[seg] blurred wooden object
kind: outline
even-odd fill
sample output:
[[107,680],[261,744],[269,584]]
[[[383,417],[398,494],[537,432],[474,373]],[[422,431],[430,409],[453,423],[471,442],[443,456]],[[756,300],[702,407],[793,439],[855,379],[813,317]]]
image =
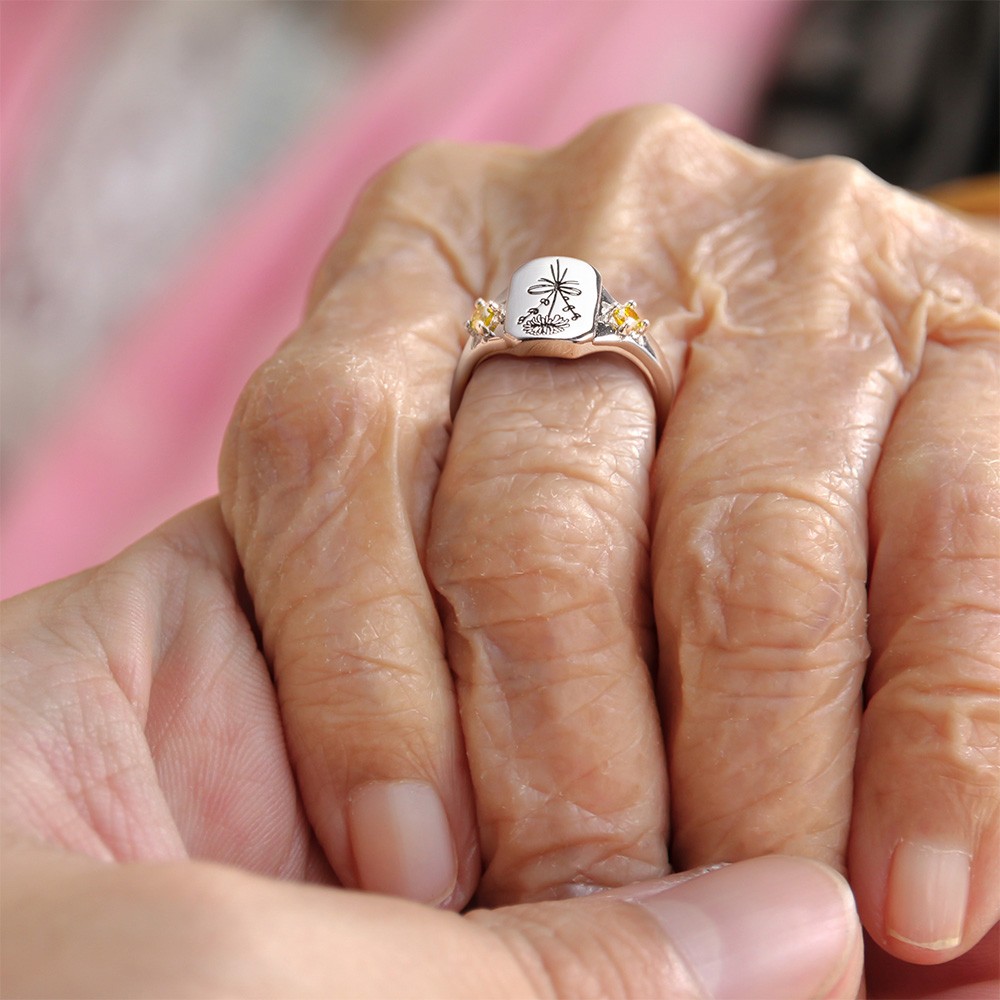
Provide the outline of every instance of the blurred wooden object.
[[939,185],[925,192],[926,196],[937,203],[962,212],[991,219],[1000,223],[1000,175],[994,174],[970,178]]

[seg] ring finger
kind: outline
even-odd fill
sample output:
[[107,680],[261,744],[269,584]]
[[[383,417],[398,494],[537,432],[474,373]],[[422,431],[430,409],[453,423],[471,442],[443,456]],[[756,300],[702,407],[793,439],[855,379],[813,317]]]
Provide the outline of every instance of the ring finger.
[[[667,794],[661,731],[649,668],[655,651],[649,593],[649,479],[657,432],[654,399],[640,370],[623,358],[599,353],[571,360],[547,357],[496,357],[475,370],[459,409],[432,513],[428,555],[430,576],[439,596],[476,801],[484,872],[478,899],[490,904],[571,894],[661,875],[666,870]],[[518,266],[534,250],[561,246],[601,265],[612,290],[632,295],[625,272],[570,226],[540,235],[538,247],[509,249],[503,266]],[[586,313],[587,281],[579,297],[541,289],[549,258],[511,288],[510,317],[519,312],[514,291],[535,288],[541,316]],[[570,279],[591,273],[567,267]]]

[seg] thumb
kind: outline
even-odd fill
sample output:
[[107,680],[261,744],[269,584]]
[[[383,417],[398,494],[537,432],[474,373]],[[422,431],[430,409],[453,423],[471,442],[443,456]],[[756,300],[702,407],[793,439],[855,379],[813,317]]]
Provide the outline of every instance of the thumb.
[[862,937],[852,897],[841,877],[818,863],[789,857],[768,857],[584,897],[477,911],[463,916],[392,897],[281,882],[218,865],[198,863],[108,865],[24,847],[3,852],[3,996],[201,996],[329,998],[477,998],[633,997],[651,1000],[726,998],[777,1000],[857,996],[862,964]]
[[[259,899],[254,906],[226,899],[243,911],[266,915],[266,937],[256,946],[240,935],[241,969],[254,982],[254,995],[345,997],[360,1000],[395,998],[540,998],[615,997],[659,1000],[797,1000],[857,996],[864,961],[861,929],[849,887],[837,873],[815,861],[774,855],[577,898],[474,911],[464,916],[373,893],[287,888],[291,909]],[[229,987],[231,995],[244,995],[244,989]],[[275,950],[274,940],[292,946]]]
[[682,997],[777,1000],[857,996],[863,967],[862,934],[851,891],[839,875],[819,863],[799,858],[770,856],[669,879],[613,890],[581,899],[516,906],[470,914],[469,920],[488,926],[502,941],[529,983],[532,996],[624,996],[675,1000]]

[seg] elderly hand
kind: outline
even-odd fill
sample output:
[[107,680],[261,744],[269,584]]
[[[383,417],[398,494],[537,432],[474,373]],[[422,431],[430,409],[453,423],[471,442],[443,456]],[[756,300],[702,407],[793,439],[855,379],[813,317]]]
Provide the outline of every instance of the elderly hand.
[[861,970],[861,934],[850,893],[837,874],[802,859],[765,858],[593,897],[483,911],[463,918],[404,901],[323,886],[331,876],[299,807],[268,670],[245,612],[238,564],[214,502],[182,515],[105,566],[18,597],[3,607],[2,844],[2,945],[0,991],[6,997],[250,997],[303,998],[635,996],[640,998],[853,996]]
[[[486,903],[545,899],[653,877],[677,868],[785,851],[848,868],[866,926],[878,943],[909,962],[940,962],[966,952],[998,919],[998,467],[997,238],[882,183],[849,161],[792,162],[739,145],[675,109],[642,109],[605,120],[555,152],[436,145],[413,153],[376,179],[322,267],[304,325],[249,384],[232,423],[221,466],[222,501],[273,669],[291,757],[306,811],[325,855],[343,883],[461,907],[476,890]],[[452,428],[448,392],[473,299],[501,294],[514,268],[536,256],[561,253],[591,261],[618,298],[637,300],[680,388],[657,449],[651,398],[641,373],[622,359],[492,359],[476,369]]]

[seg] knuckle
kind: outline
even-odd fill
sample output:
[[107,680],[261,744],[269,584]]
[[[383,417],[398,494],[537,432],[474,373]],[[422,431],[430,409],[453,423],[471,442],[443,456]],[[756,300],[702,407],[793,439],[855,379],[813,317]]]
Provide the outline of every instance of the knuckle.
[[815,158],[792,162],[788,167],[791,176],[796,177],[806,193],[813,193],[817,196],[810,201],[821,207],[832,216],[838,214],[836,206],[855,201],[866,192],[874,193],[882,183],[867,168],[857,161],[841,156],[821,156]]
[[[340,237],[330,246],[313,279],[309,300],[311,313],[328,299],[331,292],[353,276],[369,282],[358,302],[372,301],[369,284],[373,275],[384,282],[386,273],[415,278],[412,289],[418,293],[428,278],[445,279],[466,290],[483,288],[483,263],[474,252],[476,234],[498,224],[497,213],[488,211],[494,193],[505,193],[510,173],[518,174],[518,164],[538,154],[518,147],[460,143],[440,140],[417,145],[381,169],[363,187]],[[388,317],[380,300],[375,315],[383,324]]]
[[716,148],[732,143],[694,115],[680,107],[668,104],[649,104],[618,111],[599,119],[575,140],[589,152],[595,147],[617,153],[622,163],[652,151],[659,159],[680,147]]
[[501,147],[441,140],[435,140],[413,147],[384,168],[369,182],[360,199],[359,208],[363,216],[375,215],[413,223],[420,229],[426,229],[433,220],[434,228],[458,233],[462,231],[460,211],[467,218],[477,218],[481,210],[479,195],[483,181],[497,169],[530,154],[515,147]]
[[464,289],[481,289],[485,283],[486,262],[475,251],[477,234],[496,228],[522,194],[519,184],[523,164],[532,162],[539,154],[521,147],[462,143],[438,140],[414,147],[378,172],[363,189],[343,237],[333,245],[314,283],[312,299],[316,301],[351,267],[361,262],[383,274],[387,271],[386,256],[393,255],[392,267],[401,273],[439,267]]
[[[855,655],[864,643],[865,567],[852,555],[856,541],[835,511],[813,499],[778,493],[724,495],[690,508],[681,515],[675,537],[680,540],[660,574],[672,599],[664,609],[684,647],[743,656],[746,666],[773,668],[783,662],[793,669],[802,667],[802,656],[847,643]],[[768,654],[757,660],[752,654],[756,651]]]
[[[892,189],[859,162],[841,156],[824,156],[817,158],[791,162],[784,167],[773,193],[775,211],[782,207],[786,225],[794,225],[797,233],[809,233],[809,240],[788,241],[789,251],[799,253],[804,249],[823,253],[833,260],[835,254],[847,261],[861,260],[867,251],[874,257],[874,245],[868,237],[867,226],[871,225],[872,233],[884,231],[885,220],[895,209],[894,201],[889,195]],[[881,221],[874,225],[872,215]],[[844,253],[853,248],[854,254]]]
[[988,345],[996,342],[998,285],[995,239],[928,203],[889,185],[856,161],[834,156],[790,163],[778,177],[768,201],[780,240],[776,245],[790,267],[808,271],[811,281],[799,282],[798,297],[811,296],[818,287],[833,296],[828,307],[832,319],[837,302],[850,302],[850,314],[841,307],[841,328],[848,328],[856,344],[861,333],[890,344],[909,377],[920,368],[924,342],[928,337],[947,343]]
[[[909,281],[908,294],[901,296],[904,274],[893,255],[900,249],[881,236],[899,229],[892,219],[897,208],[889,187],[856,161],[832,156],[783,164],[777,169],[764,192],[761,210],[768,226],[756,234],[769,247],[781,271],[787,276],[786,295],[796,303],[788,318],[793,321],[803,299],[826,306],[828,321],[847,332],[848,325],[855,336],[872,323],[880,332],[888,320],[901,327],[912,306],[911,297],[920,291],[915,282]],[[864,307],[867,300],[884,299],[880,309]],[[747,275],[742,283],[759,285],[758,275]],[[885,295],[880,294],[880,283],[888,282]],[[797,314],[797,328],[802,330],[802,313]],[[815,306],[806,314],[814,324]],[[759,213],[748,216],[748,222],[761,218]],[[895,302],[890,290],[905,301]],[[900,313],[890,320],[890,308]],[[857,280],[845,286],[848,276]],[[737,271],[732,281],[741,282]],[[742,259],[737,266],[746,268]]]
[[[799,272],[808,271],[821,290],[838,293],[841,302],[851,302],[857,314],[866,298],[873,297],[874,280],[870,272],[881,270],[879,262],[885,252],[874,245],[870,232],[881,232],[885,229],[886,200],[877,196],[881,183],[864,167],[853,161],[838,157],[825,157],[794,163],[786,168],[784,182],[775,187],[771,202],[774,217],[783,226],[781,252]],[[852,289],[852,294],[845,299],[843,281],[846,274],[859,275],[867,279]],[[815,295],[807,288],[800,295]],[[854,318],[856,324],[864,316]],[[875,214],[877,221],[868,217]]]
[[[575,642],[584,639],[583,634],[567,635],[566,616],[577,615],[581,625],[601,607],[618,609],[620,593],[631,591],[630,582],[638,580],[637,553],[645,550],[645,527],[638,515],[618,519],[606,486],[560,476],[503,474],[466,485],[448,499],[448,523],[475,525],[483,510],[490,510],[490,531],[449,532],[436,520],[428,551],[428,570],[436,588],[449,600],[463,628],[480,628],[505,622],[530,622],[544,612],[546,634],[555,642],[560,635]],[[594,621],[585,634],[596,642],[604,639],[603,627],[610,623]]]
[[[748,162],[764,155],[755,153],[717,132],[686,111],[669,105],[650,105],[615,113],[597,122],[566,146],[550,155],[562,178],[586,178],[586,188],[577,193],[586,210],[573,214],[571,241],[579,242],[584,256],[590,254],[601,261],[602,271],[610,281],[627,280],[629,289],[639,289],[648,305],[663,283],[662,271],[645,273],[636,263],[644,257],[635,250],[641,240],[650,240],[649,254],[663,237],[675,244],[680,232],[712,225],[719,214],[717,198],[704,198],[707,189],[739,182]],[[679,205],[684,205],[683,221],[677,220]],[[698,217],[693,225],[688,217],[692,213]],[[653,259],[662,260],[662,251]]]
[[465,143],[438,139],[421,143],[404,152],[377,175],[374,181],[375,189],[394,190],[398,185],[407,188],[412,184],[424,184],[430,179],[438,180],[448,176],[449,170],[457,164],[478,160],[481,155],[481,147]]
[[347,476],[360,472],[372,454],[394,411],[393,397],[384,373],[369,358],[343,355],[336,363],[331,359],[318,359],[310,353],[282,352],[257,371],[241,394],[230,426],[226,446],[231,468],[224,490],[230,499],[260,497],[308,484],[319,473]]
[[[900,387],[918,366],[926,333],[919,303],[926,290],[913,261],[913,199],[885,183],[857,161],[831,156],[793,162],[777,173],[766,201],[776,262],[788,279],[781,326],[796,337],[818,330],[825,337],[835,332],[854,354],[875,349],[885,356],[886,370],[893,384]],[[753,311],[753,280],[732,278],[746,290],[739,301]],[[750,322],[750,316],[740,316],[741,321]]]
[[290,562],[305,560],[306,580],[310,579],[320,541],[333,556],[342,550],[334,536],[347,515],[352,496],[376,465],[392,461],[391,450],[383,446],[395,422],[397,404],[386,373],[365,357],[342,356],[336,361],[314,361],[300,352],[287,352],[271,360],[254,376],[242,394],[229,429],[220,469],[220,494],[226,521],[236,543],[255,601],[262,598],[261,609],[275,606],[263,592],[288,583],[285,575]]
[[357,210],[361,215],[382,214],[397,208],[404,209],[408,217],[413,203],[423,203],[422,195],[436,188],[438,195],[443,184],[452,183],[450,169],[472,155],[474,147],[443,140],[434,140],[411,148],[386,165],[369,180],[361,193]]
[[867,730],[877,732],[912,759],[914,755],[926,763],[926,772],[941,776],[957,799],[986,801],[998,805],[997,781],[1000,776],[1000,699],[997,695],[1000,666],[994,665],[992,669],[979,670],[976,677],[955,678],[948,669],[915,671],[899,675],[876,692],[866,706],[865,723]]
[[[642,796],[650,796],[648,781],[644,793],[634,789],[627,802],[609,794],[604,801],[572,801],[564,795],[550,794],[543,805],[521,796],[506,774],[502,780],[510,786],[509,801],[500,812],[496,804],[485,803],[481,811],[481,834],[488,861],[482,876],[479,892],[481,899],[495,905],[575,896],[604,887],[627,885],[662,876],[666,868],[664,818]],[[546,788],[544,782],[533,782],[535,792]],[[634,761],[626,762],[633,766],[622,774],[634,773]],[[615,769],[613,761],[601,774]]]

